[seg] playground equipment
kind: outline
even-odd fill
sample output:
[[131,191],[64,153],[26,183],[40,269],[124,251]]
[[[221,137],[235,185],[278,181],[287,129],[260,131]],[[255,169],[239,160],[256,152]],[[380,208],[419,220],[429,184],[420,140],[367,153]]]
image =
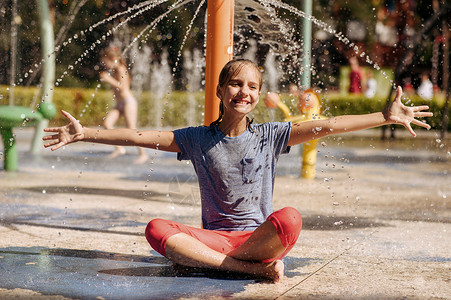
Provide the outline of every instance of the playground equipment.
[[[266,95],[264,100],[266,107],[273,109],[278,108],[284,114],[284,121],[293,123],[302,122],[318,119],[326,119],[326,117],[320,115],[321,111],[321,103],[317,94],[311,89],[302,92],[301,93],[297,87],[290,92],[294,95],[297,96],[299,100],[299,104],[298,108],[300,113],[299,115],[293,115],[287,105],[282,102],[277,94],[271,92]],[[304,143],[302,154],[302,162],[301,177],[307,179],[314,179],[316,174],[316,166],[317,154],[316,147],[319,140],[314,140]]]
[[48,4],[47,0],[39,0],[37,1],[41,23],[41,34],[42,56],[45,58],[43,64],[43,86],[41,90],[43,100],[38,106],[38,110],[35,111],[27,107],[9,105],[7,106],[0,106],[0,133],[2,136],[4,147],[4,171],[16,171],[18,167],[18,156],[15,138],[13,132],[13,127],[36,126],[36,132],[31,151],[35,153],[41,144],[41,133],[43,128],[47,126],[48,122],[56,113],[56,107],[52,104],[53,92],[53,87],[55,68],[55,64],[54,57],[52,53],[54,48],[53,27],[50,20]]
[[[301,114],[304,118],[302,121],[308,121],[316,119],[325,118],[320,116],[321,108],[321,103],[319,97],[314,93],[312,89],[307,89],[299,98],[299,110]],[[318,141],[317,139],[304,143],[303,147],[302,158],[301,178],[311,179],[315,178],[316,172],[316,168],[317,153],[316,149]]]

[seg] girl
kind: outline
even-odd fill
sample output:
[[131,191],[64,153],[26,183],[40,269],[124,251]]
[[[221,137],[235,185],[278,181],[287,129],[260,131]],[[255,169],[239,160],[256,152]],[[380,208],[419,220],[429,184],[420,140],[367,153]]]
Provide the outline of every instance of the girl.
[[82,141],[121,145],[132,145],[176,152],[179,160],[188,159],[192,161],[199,180],[202,205],[202,229],[189,227],[179,223],[160,219],[150,221],[145,232],[150,245],[157,251],[171,260],[174,264],[239,272],[278,282],[282,280],[284,272],[283,258],[294,245],[299,235],[302,224],[301,215],[293,208],[285,208],[272,213],[272,196],[275,176],[274,171],[279,154],[290,152],[290,146],[316,139],[334,133],[340,133],[396,123],[403,125],[415,136],[410,123],[428,128],[430,126],[414,118],[432,116],[431,112],[423,112],[428,106],[406,107],[401,102],[402,89],[398,88],[396,99],[385,111],[361,116],[343,116],[294,124],[281,122],[253,124],[247,116],[258,104],[262,83],[262,77],[257,65],[248,60],[238,59],[227,63],[220,74],[217,95],[221,101],[219,118],[209,126],[192,127],[171,131],[140,131],[128,129],[105,130],[85,128],[67,112],[61,112],[70,121],[68,125],[57,128],[48,128],[44,131],[56,133],[43,138],[49,142],[44,145],[54,150],[73,142]]
[[[102,64],[109,69],[108,73],[104,71],[100,72],[101,81],[108,83],[112,86],[116,103],[115,108],[110,111],[104,121],[104,127],[107,129],[112,129],[120,116],[124,117],[127,128],[134,129],[136,128],[138,107],[137,102],[130,90],[131,77],[127,68],[125,62],[121,56],[121,52],[118,47],[108,47],[101,52],[101,58]],[[136,165],[147,161],[148,157],[143,148],[139,148],[139,158],[135,160]],[[115,151],[108,157],[114,158],[120,155],[124,155],[126,151],[123,146],[116,146]]]

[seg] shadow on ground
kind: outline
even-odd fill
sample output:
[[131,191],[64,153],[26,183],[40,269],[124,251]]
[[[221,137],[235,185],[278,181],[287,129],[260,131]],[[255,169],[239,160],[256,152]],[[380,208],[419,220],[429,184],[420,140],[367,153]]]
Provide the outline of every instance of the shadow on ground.
[[[0,249],[0,273],[4,275],[0,279],[0,288],[12,289],[20,288],[38,291],[43,294],[90,299],[101,297],[111,299],[168,298],[190,297],[194,296],[203,298],[213,296],[229,297],[233,294],[244,290],[246,285],[257,281],[241,274],[226,272],[213,272],[195,268],[174,268],[170,261],[156,253],[146,256],[133,255],[96,251],[69,249],[52,249],[36,247],[24,248],[10,247]],[[302,275],[294,270],[319,261],[319,259],[288,257],[284,259],[287,278]]]

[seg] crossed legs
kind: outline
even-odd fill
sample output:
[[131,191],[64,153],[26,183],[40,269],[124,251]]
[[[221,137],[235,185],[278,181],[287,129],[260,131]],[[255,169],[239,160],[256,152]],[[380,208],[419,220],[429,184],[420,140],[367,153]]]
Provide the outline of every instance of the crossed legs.
[[[181,225],[184,228],[188,228],[187,232],[168,233],[157,241],[152,235],[152,227],[159,226],[155,223],[151,225],[153,221],[160,222],[167,222],[159,219],[151,221],[146,230],[146,237],[153,248],[170,259],[173,263],[191,267],[208,268],[227,271],[239,272],[254,275],[255,277],[268,279],[274,282],[282,281],[284,270],[284,265],[280,259],[294,246],[300,231],[302,223],[299,213],[290,207],[279,211],[287,212],[292,215],[286,219],[296,219],[294,223],[280,218],[275,221],[269,218],[253,232],[231,232],[231,244],[220,245],[221,236],[217,236],[217,242],[208,238],[204,239],[202,235],[206,231],[210,235],[211,231],[200,229],[196,229]],[[176,224],[174,221],[169,223]],[[237,233],[236,237],[233,233]]]
[[[195,238],[183,233],[176,234],[168,238],[165,249],[167,258],[175,263],[192,267],[197,267],[231,271],[245,273],[255,275],[259,277],[271,279],[275,282],[279,282],[283,277],[284,266],[281,260],[277,260],[267,263],[262,263],[260,261],[276,257],[284,252],[286,248],[282,244],[278,236],[274,226],[271,222],[266,221],[253,233],[247,241],[237,248],[226,254],[214,250]],[[264,236],[264,239],[258,239]]]

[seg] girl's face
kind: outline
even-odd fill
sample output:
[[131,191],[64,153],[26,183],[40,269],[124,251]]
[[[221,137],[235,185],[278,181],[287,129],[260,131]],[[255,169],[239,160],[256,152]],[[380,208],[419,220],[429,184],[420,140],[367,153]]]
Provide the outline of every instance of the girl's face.
[[224,114],[237,113],[246,115],[252,111],[258,103],[260,94],[260,83],[259,71],[250,66],[244,66],[236,76],[232,77],[225,87],[218,87],[217,91],[217,95],[223,103],[224,109]]

